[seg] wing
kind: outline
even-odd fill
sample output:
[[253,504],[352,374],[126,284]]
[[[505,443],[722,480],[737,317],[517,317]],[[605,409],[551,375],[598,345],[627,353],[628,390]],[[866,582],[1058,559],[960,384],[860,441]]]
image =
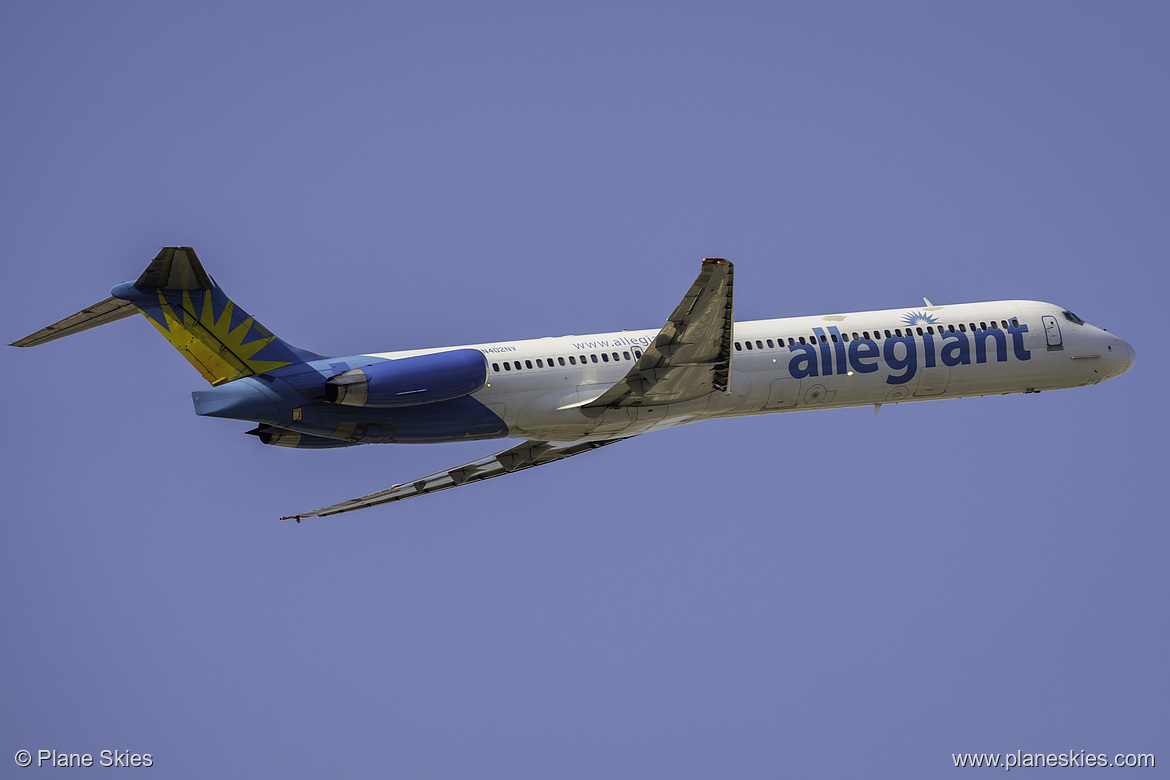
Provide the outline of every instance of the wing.
[[709,258],[703,260],[703,267],[697,279],[663,327],[626,376],[596,399],[584,405],[584,409],[660,404],[690,400],[717,391],[726,391],[729,383],[733,319],[733,264],[723,259]]
[[63,319],[11,344],[10,346],[25,347],[37,346],[61,338],[135,315],[139,311],[132,302],[110,297],[79,312]]
[[530,440],[511,448],[420,479],[413,482],[396,485],[388,489],[301,514],[279,518],[300,520],[312,516],[323,517],[393,502],[500,476],[557,461],[613,443],[622,439],[582,442],[554,442]]

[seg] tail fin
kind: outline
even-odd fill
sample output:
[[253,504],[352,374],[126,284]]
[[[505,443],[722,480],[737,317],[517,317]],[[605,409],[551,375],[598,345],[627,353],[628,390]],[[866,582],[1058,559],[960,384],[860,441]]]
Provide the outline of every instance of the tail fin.
[[32,346],[120,319],[133,313],[135,307],[145,315],[174,347],[214,386],[240,378],[315,359],[321,356],[291,346],[278,338],[231,301],[205,271],[193,249],[186,247],[170,247],[162,250],[136,282],[118,285],[111,292],[112,297],[17,342],[15,346]]

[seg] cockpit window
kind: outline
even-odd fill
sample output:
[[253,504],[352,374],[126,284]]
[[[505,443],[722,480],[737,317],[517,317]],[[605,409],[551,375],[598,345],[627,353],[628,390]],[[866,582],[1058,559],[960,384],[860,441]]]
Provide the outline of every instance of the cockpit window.
[[1076,324],[1080,325],[1084,325],[1085,323],[1082,319],[1070,311],[1068,310],[1063,310],[1062,313],[1065,318],[1070,321]]

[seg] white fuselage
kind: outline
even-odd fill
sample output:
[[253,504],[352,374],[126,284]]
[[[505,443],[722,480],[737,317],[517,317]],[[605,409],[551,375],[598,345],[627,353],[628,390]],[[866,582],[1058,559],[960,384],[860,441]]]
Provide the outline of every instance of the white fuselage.
[[[739,322],[734,325],[730,388],[690,401],[653,406],[631,406],[601,411],[581,408],[623,377],[659,331],[655,329],[468,345],[483,352],[489,364],[488,384],[473,395],[508,423],[509,436],[554,441],[610,439],[712,418],[1000,394],[1035,392],[1094,384],[1125,372],[1134,362],[1134,352],[1126,342],[1049,303],[1016,300]],[[398,358],[443,351],[449,348],[378,353],[381,358]]]

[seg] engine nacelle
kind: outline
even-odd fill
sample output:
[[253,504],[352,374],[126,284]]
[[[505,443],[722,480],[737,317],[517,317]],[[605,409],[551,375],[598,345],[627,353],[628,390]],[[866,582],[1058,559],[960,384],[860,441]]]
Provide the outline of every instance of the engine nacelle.
[[348,406],[371,407],[397,407],[418,405],[455,399],[475,392],[484,386],[487,380],[487,360],[480,351],[473,349],[462,349],[451,351],[390,360],[342,373],[327,380],[325,387],[325,401]]
[[264,444],[284,447],[306,449],[321,449],[354,446],[358,443],[311,435],[267,425],[263,425],[255,429],[247,432],[258,437]]

